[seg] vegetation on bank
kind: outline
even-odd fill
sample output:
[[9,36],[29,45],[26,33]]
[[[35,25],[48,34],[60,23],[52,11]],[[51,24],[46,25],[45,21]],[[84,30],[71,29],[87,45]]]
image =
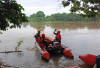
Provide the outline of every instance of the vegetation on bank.
[[49,16],[46,16],[43,11],[39,11],[35,14],[34,12],[32,15],[31,14],[29,18],[28,16],[28,20],[31,22],[44,22],[49,21],[53,22],[54,21],[63,22],[67,22],[78,21],[82,22],[89,21],[96,21],[100,18],[87,18],[89,17],[82,18],[84,17],[77,15],[79,14],[74,14],[68,13],[70,14],[64,13],[59,13],[53,14]]
[[0,30],[7,30],[10,26],[10,28],[21,27],[22,22],[27,22],[28,21],[26,15],[21,11],[24,11],[24,9],[21,5],[16,2],[16,0],[0,0]]

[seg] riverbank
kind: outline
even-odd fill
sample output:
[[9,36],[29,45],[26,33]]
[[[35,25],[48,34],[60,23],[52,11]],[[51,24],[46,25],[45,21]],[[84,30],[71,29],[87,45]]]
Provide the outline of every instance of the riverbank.
[[83,23],[83,24],[94,23],[100,24],[100,21],[45,21],[41,22],[43,21],[39,22],[30,21],[27,23],[32,23],[30,24],[35,23],[60,23],[65,24],[63,23],[72,24]]

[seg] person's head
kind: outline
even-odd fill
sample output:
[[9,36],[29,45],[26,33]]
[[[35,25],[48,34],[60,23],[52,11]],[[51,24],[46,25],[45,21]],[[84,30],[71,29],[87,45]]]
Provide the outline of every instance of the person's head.
[[60,31],[57,31],[57,34],[60,34]]
[[45,36],[45,34],[42,34],[43,39]]
[[58,35],[57,37],[56,35],[55,39],[59,39]]
[[40,34],[40,30],[38,30],[39,35]]

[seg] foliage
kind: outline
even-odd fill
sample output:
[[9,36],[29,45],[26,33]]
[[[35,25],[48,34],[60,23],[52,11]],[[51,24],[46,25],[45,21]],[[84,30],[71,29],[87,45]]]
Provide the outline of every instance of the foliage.
[[46,21],[50,21],[50,16],[46,16],[45,19]]
[[56,14],[52,14],[51,16],[51,20],[54,21],[81,21],[82,19],[82,17],[81,17],[76,14],[70,14],[64,13],[62,14],[58,13]]
[[15,51],[18,51],[20,46],[23,42],[23,40],[19,40],[21,41],[17,42],[17,46],[15,47]]
[[32,13],[34,14],[30,15],[31,16],[27,19],[30,21],[38,22],[42,22],[45,21],[45,16],[44,12],[40,11],[39,10],[36,14]]
[[66,13],[55,13],[57,14],[53,14],[49,16],[41,17],[36,17],[36,14],[32,14],[28,19],[30,20],[28,21],[34,22],[38,22],[51,21],[60,21],[64,22],[73,21],[95,21],[99,19],[100,18],[95,17],[97,18],[89,18],[87,17],[83,18],[84,17],[77,15],[79,14],[72,13],[74,14],[70,13],[68,14]]
[[35,18],[35,14],[34,13],[31,15],[30,16],[29,18]]
[[45,16],[44,12],[40,11],[38,11],[35,16],[36,17],[45,17]]
[[63,0],[62,3],[64,7],[71,6],[70,10],[72,13],[77,12],[84,17],[98,17],[96,16],[100,17],[100,1],[98,0]]
[[0,0],[0,30],[6,30],[8,26],[9,27],[12,28],[16,27],[20,27],[22,23],[23,22],[24,22],[28,21],[26,15],[23,13],[21,12],[25,9],[19,4],[16,4],[18,3],[14,0]]
[[23,42],[22,40],[18,42],[17,41],[18,45],[17,44],[18,48]]
[[1,30],[0,33],[1,34],[2,34]]
[[45,21],[45,17],[37,17],[33,19],[35,22],[41,22]]

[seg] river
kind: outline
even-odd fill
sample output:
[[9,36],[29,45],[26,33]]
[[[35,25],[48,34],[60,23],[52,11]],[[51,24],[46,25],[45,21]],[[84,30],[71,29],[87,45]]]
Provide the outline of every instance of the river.
[[[92,24],[94,25],[72,24],[63,24],[59,23],[55,24],[56,23],[50,24],[52,23],[44,24],[39,23],[37,24],[29,25],[31,24],[24,25],[23,24],[21,28],[16,28],[10,29],[6,31],[2,31],[3,34],[0,35],[0,52],[9,51],[14,51],[18,41],[23,40],[23,42],[21,46],[20,45],[20,50],[23,52],[17,53],[10,53],[6,54],[4,53],[0,53],[0,61],[2,61],[4,65],[8,65],[19,68],[64,68],[68,66],[79,66],[83,68],[92,68],[85,64],[84,63],[84,62],[79,59],[79,55],[86,54],[90,54],[99,55],[100,53],[100,24],[98,25]],[[62,40],[62,44],[66,46],[70,49],[71,49],[74,56],[74,59],[69,58],[62,55],[54,56],[52,56],[49,62],[45,62],[45,61],[41,59],[41,56],[35,48],[35,41],[34,36],[39,28],[41,31],[41,33],[45,33],[46,35],[47,36],[52,37],[54,40],[55,34],[54,36],[53,32],[55,29],[56,28],[61,31]]]

